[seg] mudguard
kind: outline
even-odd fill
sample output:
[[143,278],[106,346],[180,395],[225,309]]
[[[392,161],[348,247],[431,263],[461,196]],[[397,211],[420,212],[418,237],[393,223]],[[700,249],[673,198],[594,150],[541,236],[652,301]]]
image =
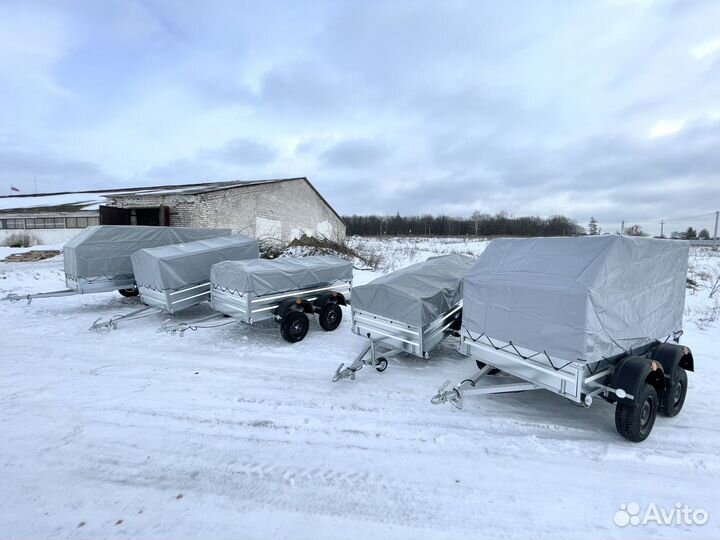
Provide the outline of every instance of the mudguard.
[[306,300],[295,298],[290,298],[282,301],[275,310],[275,314],[278,320],[282,320],[286,314],[291,311],[298,311],[311,314],[314,313],[313,306]]
[[330,302],[345,306],[347,305],[346,300],[343,294],[336,292],[331,291],[322,294],[315,299],[313,303],[317,308],[320,308],[328,302]]
[[694,361],[691,350],[684,346],[673,343],[663,343],[654,349],[649,357],[662,364],[666,379],[672,380],[676,370],[679,366],[687,371],[694,371]]
[[[621,398],[615,395],[615,401],[627,404],[632,404],[635,398],[639,393],[642,386],[646,381],[653,385],[660,394],[665,388],[665,380],[663,367],[662,363],[647,357],[641,356],[628,356],[620,361],[616,366],[612,376],[611,388],[624,390],[628,396]],[[633,396],[632,400],[629,396]]]

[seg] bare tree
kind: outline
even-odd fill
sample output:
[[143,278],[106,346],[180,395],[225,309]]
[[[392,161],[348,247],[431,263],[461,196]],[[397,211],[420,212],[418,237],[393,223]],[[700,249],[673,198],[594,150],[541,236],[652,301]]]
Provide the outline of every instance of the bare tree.
[[629,227],[625,227],[624,234],[628,236],[647,236],[647,235],[642,229],[639,225],[636,224]]

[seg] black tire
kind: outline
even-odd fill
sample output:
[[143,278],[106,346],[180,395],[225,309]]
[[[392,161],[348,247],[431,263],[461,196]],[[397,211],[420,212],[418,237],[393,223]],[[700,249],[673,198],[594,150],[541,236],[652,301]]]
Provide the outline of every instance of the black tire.
[[462,315],[460,315],[455,318],[452,322],[449,328],[453,331],[456,332],[460,332],[462,325]]
[[[477,360],[476,359],[476,364],[478,368],[478,370],[482,370],[487,364],[481,361]],[[493,368],[486,374],[491,375],[496,375],[500,373],[500,370],[496,368]]]
[[135,297],[139,295],[139,292],[137,288],[132,288],[128,289],[119,289],[119,293],[124,297]]
[[342,310],[340,306],[333,302],[328,302],[324,304],[319,313],[319,323],[322,328],[327,331],[332,331],[338,328],[342,320]]
[[644,383],[635,401],[631,404],[617,403],[615,413],[615,422],[618,433],[628,440],[634,442],[642,442],[648,437],[654,425],[659,406],[659,402],[658,395],[654,387],[648,383]]
[[309,319],[305,313],[297,311],[289,311],[284,315],[281,325],[281,334],[283,339],[291,343],[295,343],[304,339],[308,331],[309,325]]
[[386,358],[382,357],[376,359],[375,368],[378,372],[383,372],[387,369],[388,365],[388,362]]
[[672,379],[668,384],[661,397],[661,412],[664,416],[673,417],[680,413],[683,407],[687,392],[688,382],[687,374],[684,368],[677,367]]

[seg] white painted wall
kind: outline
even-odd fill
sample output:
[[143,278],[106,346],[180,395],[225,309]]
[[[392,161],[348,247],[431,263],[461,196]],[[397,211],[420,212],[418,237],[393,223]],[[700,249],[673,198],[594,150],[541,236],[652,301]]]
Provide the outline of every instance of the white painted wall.
[[322,237],[329,239],[333,239],[333,231],[331,223],[327,220],[317,223],[316,228],[318,234]]
[[271,239],[280,241],[282,238],[282,222],[279,220],[260,217],[256,217],[255,238],[258,240],[264,240]]
[[0,232],[0,245],[4,245],[10,236],[17,234],[21,234],[28,233],[37,239],[37,245],[51,245],[64,243],[85,229],[30,229],[26,230],[18,229],[2,229]]
[[285,243],[302,234],[315,235],[315,231],[322,231],[322,235],[334,240],[343,240],[345,236],[345,226],[332,210],[318,195],[305,179],[237,187],[192,196],[184,194],[130,196],[126,197],[116,196],[112,198],[112,204],[121,207],[153,207],[163,205],[170,207],[170,226],[213,227],[230,228],[236,233],[252,236],[258,239],[277,238]]

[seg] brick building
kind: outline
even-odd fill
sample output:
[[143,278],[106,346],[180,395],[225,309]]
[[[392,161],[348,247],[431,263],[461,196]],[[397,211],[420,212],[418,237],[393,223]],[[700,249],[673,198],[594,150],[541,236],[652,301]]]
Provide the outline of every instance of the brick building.
[[[341,240],[345,238],[345,226],[340,217],[307,179],[301,178],[249,181],[216,182],[197,184],[158,186],[128,189],[0,197],[0,230],[6,237],[20,229],[30,230],[43,244],[64,241],[75,233],[69,229],[97,223],[104,224],[211,227],[222,227],[263,240],[274,240],[285,243],[304,234],[310,236]],[[75,218],[81,214],[86,219],[79,223]]]

